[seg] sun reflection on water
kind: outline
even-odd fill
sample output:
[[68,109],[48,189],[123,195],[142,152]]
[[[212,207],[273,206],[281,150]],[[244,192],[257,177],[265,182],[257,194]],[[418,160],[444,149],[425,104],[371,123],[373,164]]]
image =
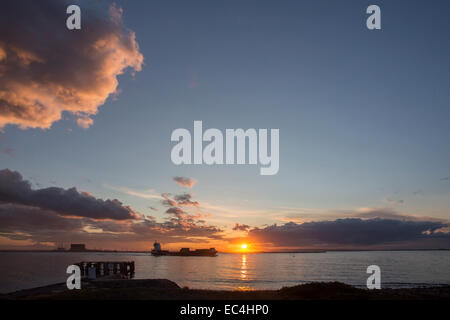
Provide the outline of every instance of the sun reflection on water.
[[241,256],[241,278],[242,280],[246,280],[247,276],[247,258],[245,254]]
[[[248,274],[247,257],[244,253],[241,257],[240,274],[240,279],[241,281],[245,281],[248,280]],[[252,288],[248,286],[240,286],[236,288],[239,290],[244,291],[252,290]]]

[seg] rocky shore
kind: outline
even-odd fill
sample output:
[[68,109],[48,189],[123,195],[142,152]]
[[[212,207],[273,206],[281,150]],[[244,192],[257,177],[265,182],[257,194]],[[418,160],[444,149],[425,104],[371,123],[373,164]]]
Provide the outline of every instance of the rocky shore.
[[217,290],[206,290],[183,288],[179,287],[175,282],[166,279],[124,280],[114,280],[104,280],[82,281],[82,290],[68,290],[65,283],[56,284],[32,289],[23,290],[12,293],[1,295],[0,299],[9,300],[106,300],[112,299],[117,300],[450,300],[450,286],[391,289],[372,290],[356,288],[352,286],[337,282],[318,282],[282,288],[278,290],[233,291]]

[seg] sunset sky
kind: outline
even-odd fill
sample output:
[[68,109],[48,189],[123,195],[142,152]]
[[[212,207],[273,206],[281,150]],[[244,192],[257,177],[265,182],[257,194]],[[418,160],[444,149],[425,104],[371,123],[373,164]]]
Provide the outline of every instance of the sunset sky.
[[[211,247],[224,251],[239,251],[243,242],[249,251],[301,248],[450,248],[450,41],[449,1],[376,1],[382,11],[382,30],[367,30],[366,23],[368,1],[114,1],[70,1],[81,6],[81,30],[68,30],[65,23],[67,2],[61,1],[7,1],[1,2],[0,25],[0,249],[52,248],[58,243],[86,243],[89,248],[150,250],[155,239],[168,249]],[[256,165],[174,165],[170,158],[172,130],[182,127],[192,131],[194,120],[202,120],[204,128],[278,128],[280,132],[280,168],[277,175],[261,176]]]

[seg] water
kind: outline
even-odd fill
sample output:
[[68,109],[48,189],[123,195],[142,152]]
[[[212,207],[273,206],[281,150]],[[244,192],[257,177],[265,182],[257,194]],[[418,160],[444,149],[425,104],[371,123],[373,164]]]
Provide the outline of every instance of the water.
[[232,290],[274,289],[314,281],[338,281],[365,288],[367,276],[366,271],[368,265],[377,264],[381,269],[382,287],[387,288],[450,284],[450,251],[377,251],[375,252],[338,252],[289,254],[285,253],[267,254],[220,254],[216,257],[180,257],[172,256],[154,257],[149,254],[109,253],[45,253],[41,252],[31,253],[0,253],[0,292],[3,293],[66,281],[67,275],[65,271],[68,265],[83,261],[135,261],[136,267],[135,278],[165,278],[174,281],[179,285],[194,288]]

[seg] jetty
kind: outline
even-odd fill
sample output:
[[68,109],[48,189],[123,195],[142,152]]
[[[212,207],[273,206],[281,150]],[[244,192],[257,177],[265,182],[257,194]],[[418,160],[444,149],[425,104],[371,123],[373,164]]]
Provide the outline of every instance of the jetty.
[[86,278],[93,279],[109,276],[114,276],[123,278],[128,279],[133,279],[135,272],[135,265],[134,261],[96,261],[94,262],[82,262],[74,264],[80,267],[81,276]]

